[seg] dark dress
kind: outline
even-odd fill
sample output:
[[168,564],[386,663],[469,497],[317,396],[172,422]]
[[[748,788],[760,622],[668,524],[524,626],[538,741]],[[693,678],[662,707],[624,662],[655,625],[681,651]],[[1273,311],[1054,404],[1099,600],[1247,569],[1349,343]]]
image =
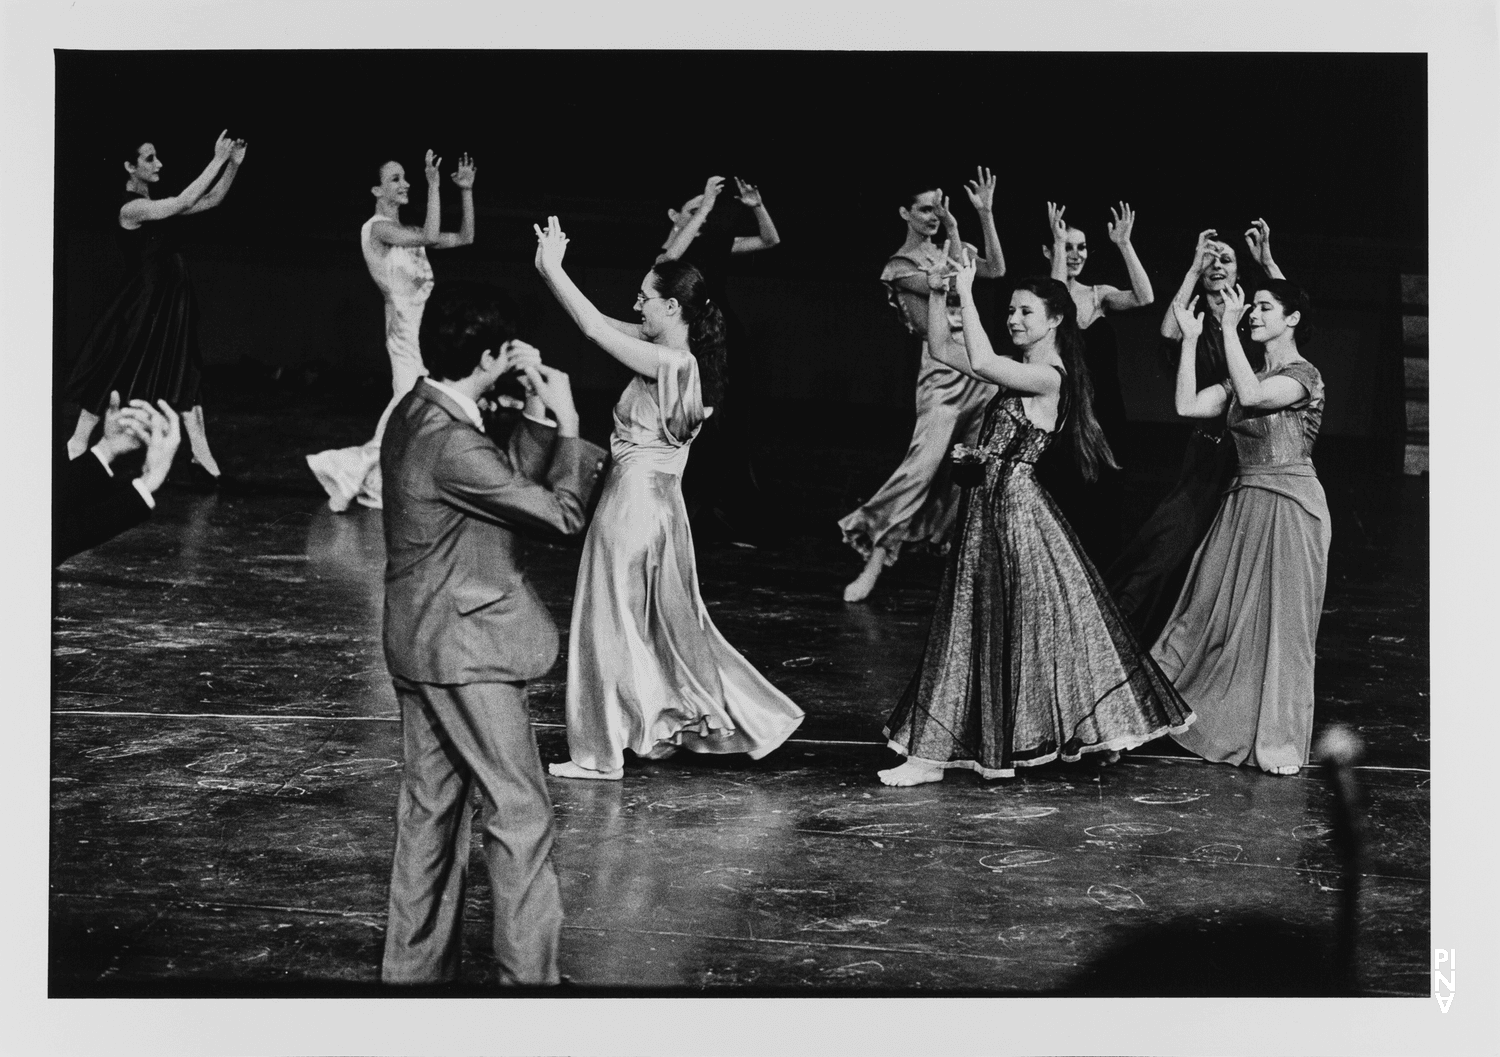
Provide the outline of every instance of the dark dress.
[[1183,731],[1192,720],[1191,712],[1151,658],[1137,644],[1075,536],[1035,477],[1035,463],[1055,436],[1029,421],[1019,393],[1002,390],[986,409],[977,446],[985,453],[984,482],[966,491],[960,506],[961,536],[950,556],[919,670],[884,729],[892,749],[937,766],[973,769],[986,777],[1009,777],[1017,766],[1033,766],[1057,759],[1076,762],[1084,752],[1129,749],[1166,733]]
[[[1200,423],[1190,434],[1177,481],[1104,574],[1115,601],[1140,642],[1149,646],[1160,634],[1177,601],[1194,554],[1214,520],[1221,497],[1235,474],[1236,458],[1222,418]],[[1217,326],[1205,326],[1196,346],[1196,372],[1200,389],[1222,382],[1228,377],[1222,335]],[[1248,312],[1240,324],[1240,341],[1254,368],[1263,363],[1263,349],[1248,338]],[[1181,343],[1163,341],[1163,351],[1175,366]]]
[[1179,743],[1209,760],[1272,768],[1306,765],[1312,734],[1315,641],[1323,605],[1331,531],[1326,499],[1310,459],[1324,409],[1324,385],[1315,366],[1300,359],[1259,377],[1281,374],[1300,383],[1306,395],[1287,407],[1271,412],[1246,411],[1231,394],[1226,418],[1239,464],[1209,532],[1195,556],[1185,586],[1152,654],[1199,717],[1195,727],[1177,737]]
[[[112,390],[119,391],[123,403],[139,397],[152,403],[161,398],[177,409],[187,409],[200,404],[201,356],[197,335],[198,307],[180,246],[182,217],[144,222],[137,230],[116,229],[120,245],[131,273],[93,329],[79,354],[66,389],[66,396],[86,411],[102,416]],[[126,191],[124,203],[143,196]]]

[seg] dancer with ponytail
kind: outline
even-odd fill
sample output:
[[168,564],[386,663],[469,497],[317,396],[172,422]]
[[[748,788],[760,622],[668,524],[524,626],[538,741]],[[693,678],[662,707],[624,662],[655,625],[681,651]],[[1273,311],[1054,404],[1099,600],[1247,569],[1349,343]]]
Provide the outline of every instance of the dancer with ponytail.
[[646,275],[634,305],[642,320],[635,324],[603,316],[562,269],[567,240],[555,216],[544,230],[538,227],[535,265],[556,298],[585,336],[635,373],[614,409],[613,461],[583,547],[573,604],[568,650],[566,713],[570,761],[550,765],[551,774],[568,778],[618,780],[623,776],[624,749],[648,759],[662,759],[680,748],[703,753],[746,753],[758,759],[780,746],[802,721],[804,713],[732,648],[713,625],[700,594],[690,530],[679,481],[694,437],[722,395],[725,354],[722,316],[706,292],[701,272],[687,262],[663,259]]
[[979,320],[971,291],[976,268],[970,259],[953,276],[962,307],[964,344],[951,342],[943,308],[949,265],[929,271],[928,348],[934,357],[975,379],[1002,387],[986,409],[976,445],[984,479],[962,497],[958,518],[961,534],[951,553],[919,670],[885,728],[890,747],[908,757],[904,764],[878,773],[884,785],[905,786],[940,781],[948,768],[973,769],[986,778],[1010,777],[1018,766],[1035,766],[1058,758],[1072,763],[1088,752],[1111,754],[1188,726],[1192,714],[1152,659],[1139,647],[1075,536],[1035,477],[1035,462],[1061,434],[1087,480],[1115,461],[1094,416],[1074,301],[1065,285],[1051,277],[1022,280],[1011,297],[1006,323],[1021,360],[996,354]]

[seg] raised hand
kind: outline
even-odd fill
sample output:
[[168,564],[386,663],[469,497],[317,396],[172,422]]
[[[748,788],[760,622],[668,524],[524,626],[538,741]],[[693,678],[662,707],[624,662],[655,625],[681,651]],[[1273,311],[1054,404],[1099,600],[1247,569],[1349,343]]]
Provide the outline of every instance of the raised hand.
[[957,266],[957,270],[954,274],[954,284],[961,297],[968,299],[971,294],[973,281],[977,273],[977,259],[965,249],[963,254],[964,258],[963,263]]
[[737,187],[737,198],[743,204],[752,209],[761,207],[763,203],[762,197],[756,186],[746,182],[737,176],[734,177]]
[[237,166],[241,165],[245,159],[247,151],[247,141],[243,139],[234,139],[233,144],[229,159],[232,163]]
[[465,153],[459,159],[456,170],[451,174],[451,178],[458,187],[465,190],[473,189],[477,169],[471,157]]
[[938,194],[939,205],[937,212],[940,220],[950,236],[957,236],[957,221],[952,212],[949,197],[939,189]]
[[529,366],[536,366],[542,362],[540,351],[530,344],[518,339],[512,339],[504,344],[501,349],[501,355],[504,365],[502,373],[513,371],[524,371]]
[[1214,256],[1213,244],[1217,237],[1217,229],[1205,229],[1199,233],[1194,253],[1194,271],[1200,273],[1206,269]]
[[952,243],[951,239],[945,242],[942,251],[942,260],[926,273],[928,284],[930,291],[943,291],[947,289],[950,281],[956,273],[958,266],[949,256]]
[[440,177],[441,157],[435,155],[430,148],[426,153],[424,167],[427,180],[429,184],[439,183]]
[[1239,285],[1232,287],[1226,287],[1223,292],[1223,315],[1221,321],[1222,327],[1227,331],[1235,329],[1243,315],[1247,312],[1249,307],[1246,302],[1244,292]]
[[164,400],[158,400],[159,413],[143,401],[133,401],[132,405],[141,404],[151,416],[151,426],[150,435],[146,442],[146,453],[140,479],[153,494],[165,480],[179,446],[181,438],[179,416]]
[[1108,236],[1110,240],[1122,248],[1129,243],[1133,229],[1135,215],[1129,204],[1121,200],[1118,209],[1111,207],[1111,221],[1108,225]]
[[539,362],[524,368],[523,373],[526,383],[557,420],[560,432],[566,435],[576,435],[578,418],[567,373]]
[[1256,218],[1244,234],[1253,258],[1264,267],[1271,260],[1270,237],[1270,227],[1264,219]]
[[701,209],[705,213],[711,210],[719,194],[723,191],[725,180],[720,176],[710,176],[707,181],[704,188]]
[[563,233],[557,216],[550,216],[546,230],[534,224],[534,228],[538,241],[534,264],[538,271],[560,270],[569,239]]
[[1066,243],[1067,225],[1064,217],[1065,211],[1065,206],[1058,205],[1049,201],[1047,205],[1048,219],[1048,225],[1055,243]]
[[992,212],[997,181],[989,169],[979,166],[976,170],[976,179],[967,182],[965,189],[969,199],[976,210]]
[[235,141],[229,137],[227,129],[224,129],[219,135],[214,146],[214,158],[222,160],[229,158],[234,148]]
[[1197,311],[1200,298],[1195,296],[1190,303],[1185,305],[1175,300],[1171,306],[1173,314],[1185,340],[1195,342],[1202,332],[1203,328],[1203,314]]

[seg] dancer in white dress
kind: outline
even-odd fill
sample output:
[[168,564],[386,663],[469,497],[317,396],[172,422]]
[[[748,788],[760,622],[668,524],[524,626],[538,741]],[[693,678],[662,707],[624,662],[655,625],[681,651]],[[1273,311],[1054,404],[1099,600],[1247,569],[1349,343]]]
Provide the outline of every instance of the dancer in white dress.
[[465,154],[451,177],[462,193],[462,219],[459,233],[440,232],[440,159],[428,150],[425,167],[428,186],[426,219],[422,229],[400,224],[399,208],[408,202],[410,186],[400,163],[391,160],[380,166],[379,183],[371,189],[377,203],[376,212],[361,228],[361,248],[371,276],[385,297],[386,347],[391,361],[393,394],[380,418],[373,438],[362,445],[307,455],[307,464],[329,495],[329,508],[336,512],[346,510],[352,501],[374,509],[381,508],[380,446],[386,422],[397,402],[428,372],[422,362],[418,337],[423,310],[432,287],[433,273],[425,249],[468,245],[474,241],[474,207],[472,190],[477,168]]

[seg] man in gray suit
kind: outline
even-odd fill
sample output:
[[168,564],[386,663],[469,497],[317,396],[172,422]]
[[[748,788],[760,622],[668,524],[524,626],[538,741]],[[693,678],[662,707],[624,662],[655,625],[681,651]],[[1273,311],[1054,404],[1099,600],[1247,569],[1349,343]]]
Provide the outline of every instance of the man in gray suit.
[[[517,534],[577,534],[585,528],[588,501],[602,471],[605,452],[578,437],[578,418],[566,375],[542,364],[537,350],[513,339],[513,324],[498,292],[474,283],[438,284],[426,306],[419,339],[429,374],[393,410],[381,446],[386,548],[384,646],[402,713],[404,763],[381,981],[396,985],[452,983],[458,976],[471,821],[469,793],[476,784],[482,797],[481,827],[493,902],[493,945],[501,985],[558,984],[557,954],[562,908],[550,854],[554,837],[553,812],[526,704],[526,682],[551,669],[559,649],[556,627],[519,567]],[[504,451],[486,436],[477,403],[507,372],[522,371],[532,395]]]

